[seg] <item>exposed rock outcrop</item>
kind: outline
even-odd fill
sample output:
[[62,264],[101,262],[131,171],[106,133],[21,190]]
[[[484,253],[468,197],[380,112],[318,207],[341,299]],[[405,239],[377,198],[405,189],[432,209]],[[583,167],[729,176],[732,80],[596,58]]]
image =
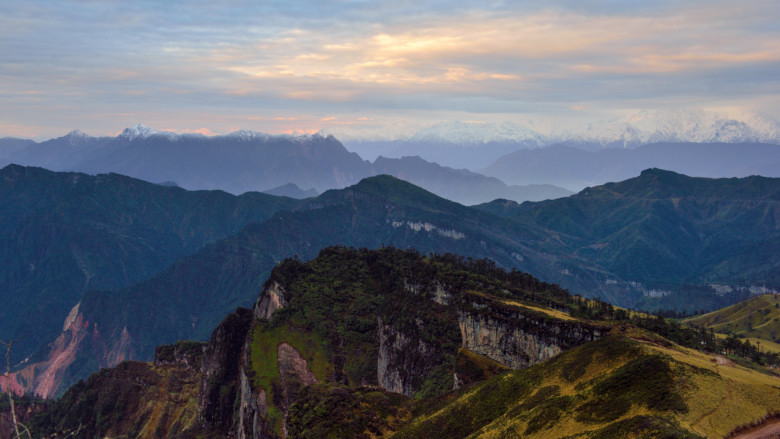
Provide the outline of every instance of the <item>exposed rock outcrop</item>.
[[256,318],[270,320],[273,314],[277,309],[282,308],[287,304],[284,297],[284,290],[278,282],[274,281],[268,287],[264,288],[257,301],[254,308],[254,314]]
[[268,409],[267,392],[262,389],[257,392],[254,391],[254,388],[246,374],[246,369],[242,369],[240,373],[240,398],[237,416],[238,418],[236,435],[238,439],[272,439],[278,437],[271,431],[271,427],[268,417]]
[[306,360],[302,358],[299,352],[288,343],[281,343],[277,348],[277,358],[280,380],[278,396],[277,405],[283,410],[284,416],[282,435],[287,437],[287,426],[286,419],[290,408],[297,400],[303,388],[309,385],[318,383],[317,377],[308,369]]
[[384,324],[380,316],[378,320],[378,342],[377,381],[382,388],[394,392],[412,396],[415,390],[414,385],[415,380],[428,375],[433,369],[439,365],[437,360],[440,356],[436,348],[428,344],[418,337],[410,337],[399,331],[393,326]]
[[244,308],[238,308],[236,312],[226,317],[212,335],[203,355],[201,366],[203,376],[198,404],[199,408],[199,416],[202,423],[209,428],[221,431],[229,431],[233,426],[234,410],[233,405],[242,384],[243,374],[240,369],[243,360],[244,348],[250,326],[253,319],[252,311]]
[[583,343],[597,339],[605,332],[605,328],[595,326],[580,322],[572,322],[527,315],[520,312],[514,313],[492,309],[491,312],[475,313],[463,311],[459,312],[459,322],[462,338],[462,347],[474,352],[488,357],[504,365],[514,369],[523,369],[551,358],[565,350]]
[[[17,394],[28,394],[40,396],[44,398],[52,398],[63,381],[65,371],[74,361],[80,344],[90,339],[89,322],[85,321],[83,316],[79,311],[78,303],[71,311],[65,320],[63,331],[50,346],[47,358],[42,361],[27,365],[15,373],[10,374],[10,388]],[[0,386],[4,392],[7,387],[6,380],[1,380]]]

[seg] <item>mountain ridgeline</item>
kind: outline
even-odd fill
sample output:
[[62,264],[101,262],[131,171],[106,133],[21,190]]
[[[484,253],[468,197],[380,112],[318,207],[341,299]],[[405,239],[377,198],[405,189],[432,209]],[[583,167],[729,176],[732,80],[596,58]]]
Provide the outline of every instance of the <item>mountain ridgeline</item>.
[[116,289],[151,277],[181,257],[194,253],[207,244],[237,233],[247,224],[265,220],[277,211],[294,207],[298,201],[253,192],[239,197],[219,191],[190,192],[179,188],[161,186],[114,174],[94,176],[75,173],[57,173],[38,168],[10,165],[0,170],[0,196],[4,207],[0,213],[0,283],[3,287],[0,291],[0,340],[25,339],[11,351],[14,364],[33,353],[40,345],[52,342],[62,329],[62,323],[86,291]]
[[[57,171],[75,171],[93,174],[113,172],[152,182],[172,182],[188,190],[218,189],[237,194],[253,191],[265,191],[273,194],[305,198],[332,188],[342,188],[356,183],[363,178],[380,174],[392,174],[463,204],[476,204],[499,198],[506,198],[518,201],[539,200],[569,195],[570,191],[550,185],[509,186],[497,179],[463,169],[456,170],[414,157],[395,159],[380,158],[371,163],[350,152],[333,136],[308,135],[304,136],[270,135],[243,130],[227,135],[207,137],[195,134],[178,135],[170,132],[159,132],[138,124],[115,137],[94,137],[75,131],[65,136],[38,143],[10,138],[0,139],[0,160],[27,166],[38,166]],[[293,185],[308,191],[293,190]]]
[[558,144],[538,149],[520,149],[502,156],[489,165],[479,170],[482,174],[498,178],[510,185],[541,184],[550,184],[573,190],[579,190],[585,187],[629,179],[645,169],[655,167],[692,176],[716,178],[758,175],[769,177],[780,177],[780,145],[750,142],[732,143],[691,143],[665,142],[645,144],[635,149],[608,148],[589,151],[564,144]]
[[[540,203],[517,204],[496,202],[481,206],[483,210],[508,217],[530,226],[542,227],[564,242],[569,252],[597,264],[616,277],[610,282],[616,285],[626,281],[643,291],[643,297],[637,297],[630,305],[644,308],[713,309],[753,294],[770,292],[780,284],[780,260],[774,250],[780,246],[780,180],[762,177],[719,179],[693,178],[667,171],[650,168],[634,179],[586,189],[572,197]],[[555,280],[570,286],[564,279]],[[712,301],[719,296],[725,301]]]
[[668,437],[675,438],[721,437],[740,426],[763,419],[779,408],[778,376],[736,365],[723,366],[715,356],[681,346],[637,326],[655,325],[685,344],[698,345],[700,340],[716,341],[709,334],[578,297],[521,271],[504,271],[488,260],[387,248],[375,250],[330,247],[308,262],[290,258],[273,268],[251,310],[240,308],[225,318],[206,343],[182,342],[156,348],[154,363],[125,362],[76,384],[40,414],[31,416],[27,424],[38,437],[78,436],[290,438],[343,437],[565,437],[574,434],[590,438]]

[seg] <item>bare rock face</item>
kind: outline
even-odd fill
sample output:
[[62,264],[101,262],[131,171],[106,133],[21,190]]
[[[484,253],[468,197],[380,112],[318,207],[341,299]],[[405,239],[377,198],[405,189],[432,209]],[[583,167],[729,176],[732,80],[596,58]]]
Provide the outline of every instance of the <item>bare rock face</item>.
[[[279,382],[273,385],[273,405],[282,412],[282,424],[281,437],[287,437],[287,428],[286,419],[291,407],[298,399],[301,392],[305,387],[319,382],[315,374],[309,370],[307,362],[294,347],[287,343],[280,343],[277,348],[277,362],[279,374]],[[268,439],[280,437],[273,430],[274,425],[269,416],[269,409],[268,392],[263,389],[256,389],[251,380],[250,366],[245,362],[240,374],[240,389],[238,413],[238,430],[236,435],[240,439]]]
[[243,368],[240,377],[240,401],[238,409],[238,424],[236,433],[237,439],[273,439],[277,437],[271,430],[268,420],[268,411],[267,392],[264,390],[255,393],[250,381]]
[[[63,331],[51,345],[48,355],[46,360],[26,366],[17,372],[9,374],[10,384],[6,384],[9,380],[0,380],[0,390],[12,392],[19,395],[27,393],[45,398],[53,398],[62,383],[64,374],[69,366],[73,363],[82,344],[95,344],[95,340],[100,338],[99,333],[96,327],[91,328],[89,323],[79,311],[79,303],[71,311],[65,320],[63,327]],[[101,364],[101,366],[114,366],[115,364]]]
[[303,359],[297,350],[287,343],[280,343],[277,349],[278,366],[280,377],[280,384],[277,404],[283,411],[284,415],[283,436],[287,437],[287,432],[286,419],[290,408],[297,400],[304,387],[318,383],[318,379],[307,367],[307,361]]
[[274,312],[278,309],[286,306],[286,302],[284,298],[284,290],[278,282],[274,281],[266,288],[262,291],[254,308],[254,314],[256,318],[270,320]]
[[225,318],[212,335],[203,355],[201,366],[203,377],[199,394],[199,415],[201,423],[208,428],[220,431],[229,431],[233,424],[233,403],[242,383],[243,375],[239,376],[247,334],[253,318],[251,310],[239,308],[234,313]]
[[394,327],[383,323],[382,319],[378,317],[378,339],[379,345],[377,367],[377,379],[380,386],[387,390],[412,396],[415,390],[413,384],[413,379],[427,376],[429,372],[439,365],[437,360],[439,356],[435,348],[418,338],[414,339],[400,332]]
[[471,351],[488,357],[506,366],[516,369],[523,369],[551,358],[565,350],[585,342],[595,340],[602,335],[602,328],[578,322],[570,322],[548,319],[536,318],[518,313],[510,314],[506,313],[478,314],[459,312],[459,322],[462,338],[462,347]]

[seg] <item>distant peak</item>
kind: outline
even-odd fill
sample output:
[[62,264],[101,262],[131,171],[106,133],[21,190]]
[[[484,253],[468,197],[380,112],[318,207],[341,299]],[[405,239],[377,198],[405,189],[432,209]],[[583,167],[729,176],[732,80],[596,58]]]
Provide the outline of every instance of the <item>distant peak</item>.
[[658,175],[669,174],[673,174],[675,173],[671,171],[667,171],[659,168],[648,168],[644,170],[642,170],[640,175]]
[[452,121],[450,122],[441,122],[419,130],[412,136],[410,140],[421,141],[441,141],[463,145],[507,141],[525,143],[531,146],[541,146],[545,141],[544,136],[526,127],[506,121],[500,124],[479,122],[472,122]]
[[153,135],[158,133],[158,131],[139,123],[123,130],[119,137],[124,138],[128,140],[133,140],[137,138],[145,139]]
[[258,139],[267,139],[269,136],[266,134],[246,129],[240,129],[227,135],[227,137],[234,138],[244,141],[250,141]]
[[75,129],[66,134],[66,137],[88,137],[88,135],[78,129]]
[[68,133],[64,138],[68,140],[71,145],[75,145],[77,142],[84,141],[92,137],[83,132],[77,129],[75,129]]
[[387,174],[381,174],[365,178],[349,188],[356,191],[376,195],[395,201],[402,201],[405,203],[432,203],[436,204],[440,201],[452,203],[411,183]]

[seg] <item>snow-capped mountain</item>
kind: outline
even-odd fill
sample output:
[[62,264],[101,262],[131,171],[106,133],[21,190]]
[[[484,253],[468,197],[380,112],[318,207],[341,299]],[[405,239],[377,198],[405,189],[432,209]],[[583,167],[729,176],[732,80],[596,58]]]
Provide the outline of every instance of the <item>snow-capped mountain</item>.
[[69,144],[69,145],[73,146],[84,143],[94,138],[77,129],[70,132],[63,137],[63,140]]
[[496,142],[514,142],[530,147],[542,146],[548,142],[547,137],[531,129],[507,121],[499,124],[492,123],[470,122],[453,121],[451,122],[441,122],[418,131],[408,139],[408,141],[421,142],[446,142],[464,146]]
[[250,130],[244,129],[240,129],[224,136],[224,137],[236,139],[247,142],[256,140],[261,139],[266,140],[270,138],[270,135]]
[[118,137],[125,140],[145,139],[159,133],[159,131],[139,123],[123,130],[123,131]]
[[655,110],[638,112],[627,117],[589,124],[582,129],[572,129],[551,133],[550,140],[554,143],[567,143],[571,144],[586,143],[596,144],[602,147],[621,147],[632,148],[651,143],[687,142],[694,143],[740,143],[744,142],[767,143],[780,143],[780,124],[768,118],[755,115],[746,116],[741,120],[733,119],[717,113],[700,110],[682,110],[665,112]]
[[551,128],[545,129],[528,127],[537,125],[529,120],[526,125],[519,121],[508,121],[501,123],[446,121],[420,128],[407,127],[406,133],[399,133],[398,127],[392,127],[382,136],[373,130],[362,137],[360,131],[334,132],[336,137],[342,139],[348,147],[354,145],[356,151],[362,148],[370,159],[372,155],[397,156],[400,152],[408,156],[410,149],[419,149],[419,155],[426,157],[426,149],[445,145],[470,148],[492,143],[513,144],[516,149],[541,147],[562,143],[590,150],[618,147],[633,148],[652,143],[739,143],[746,142],[780,144],[780,122],[769,117],[748,114],[732,117],[715,112],[702,110],[678,110],[672,111],[644,110],[624,116],[580,123],[565,121],[543,124]]

